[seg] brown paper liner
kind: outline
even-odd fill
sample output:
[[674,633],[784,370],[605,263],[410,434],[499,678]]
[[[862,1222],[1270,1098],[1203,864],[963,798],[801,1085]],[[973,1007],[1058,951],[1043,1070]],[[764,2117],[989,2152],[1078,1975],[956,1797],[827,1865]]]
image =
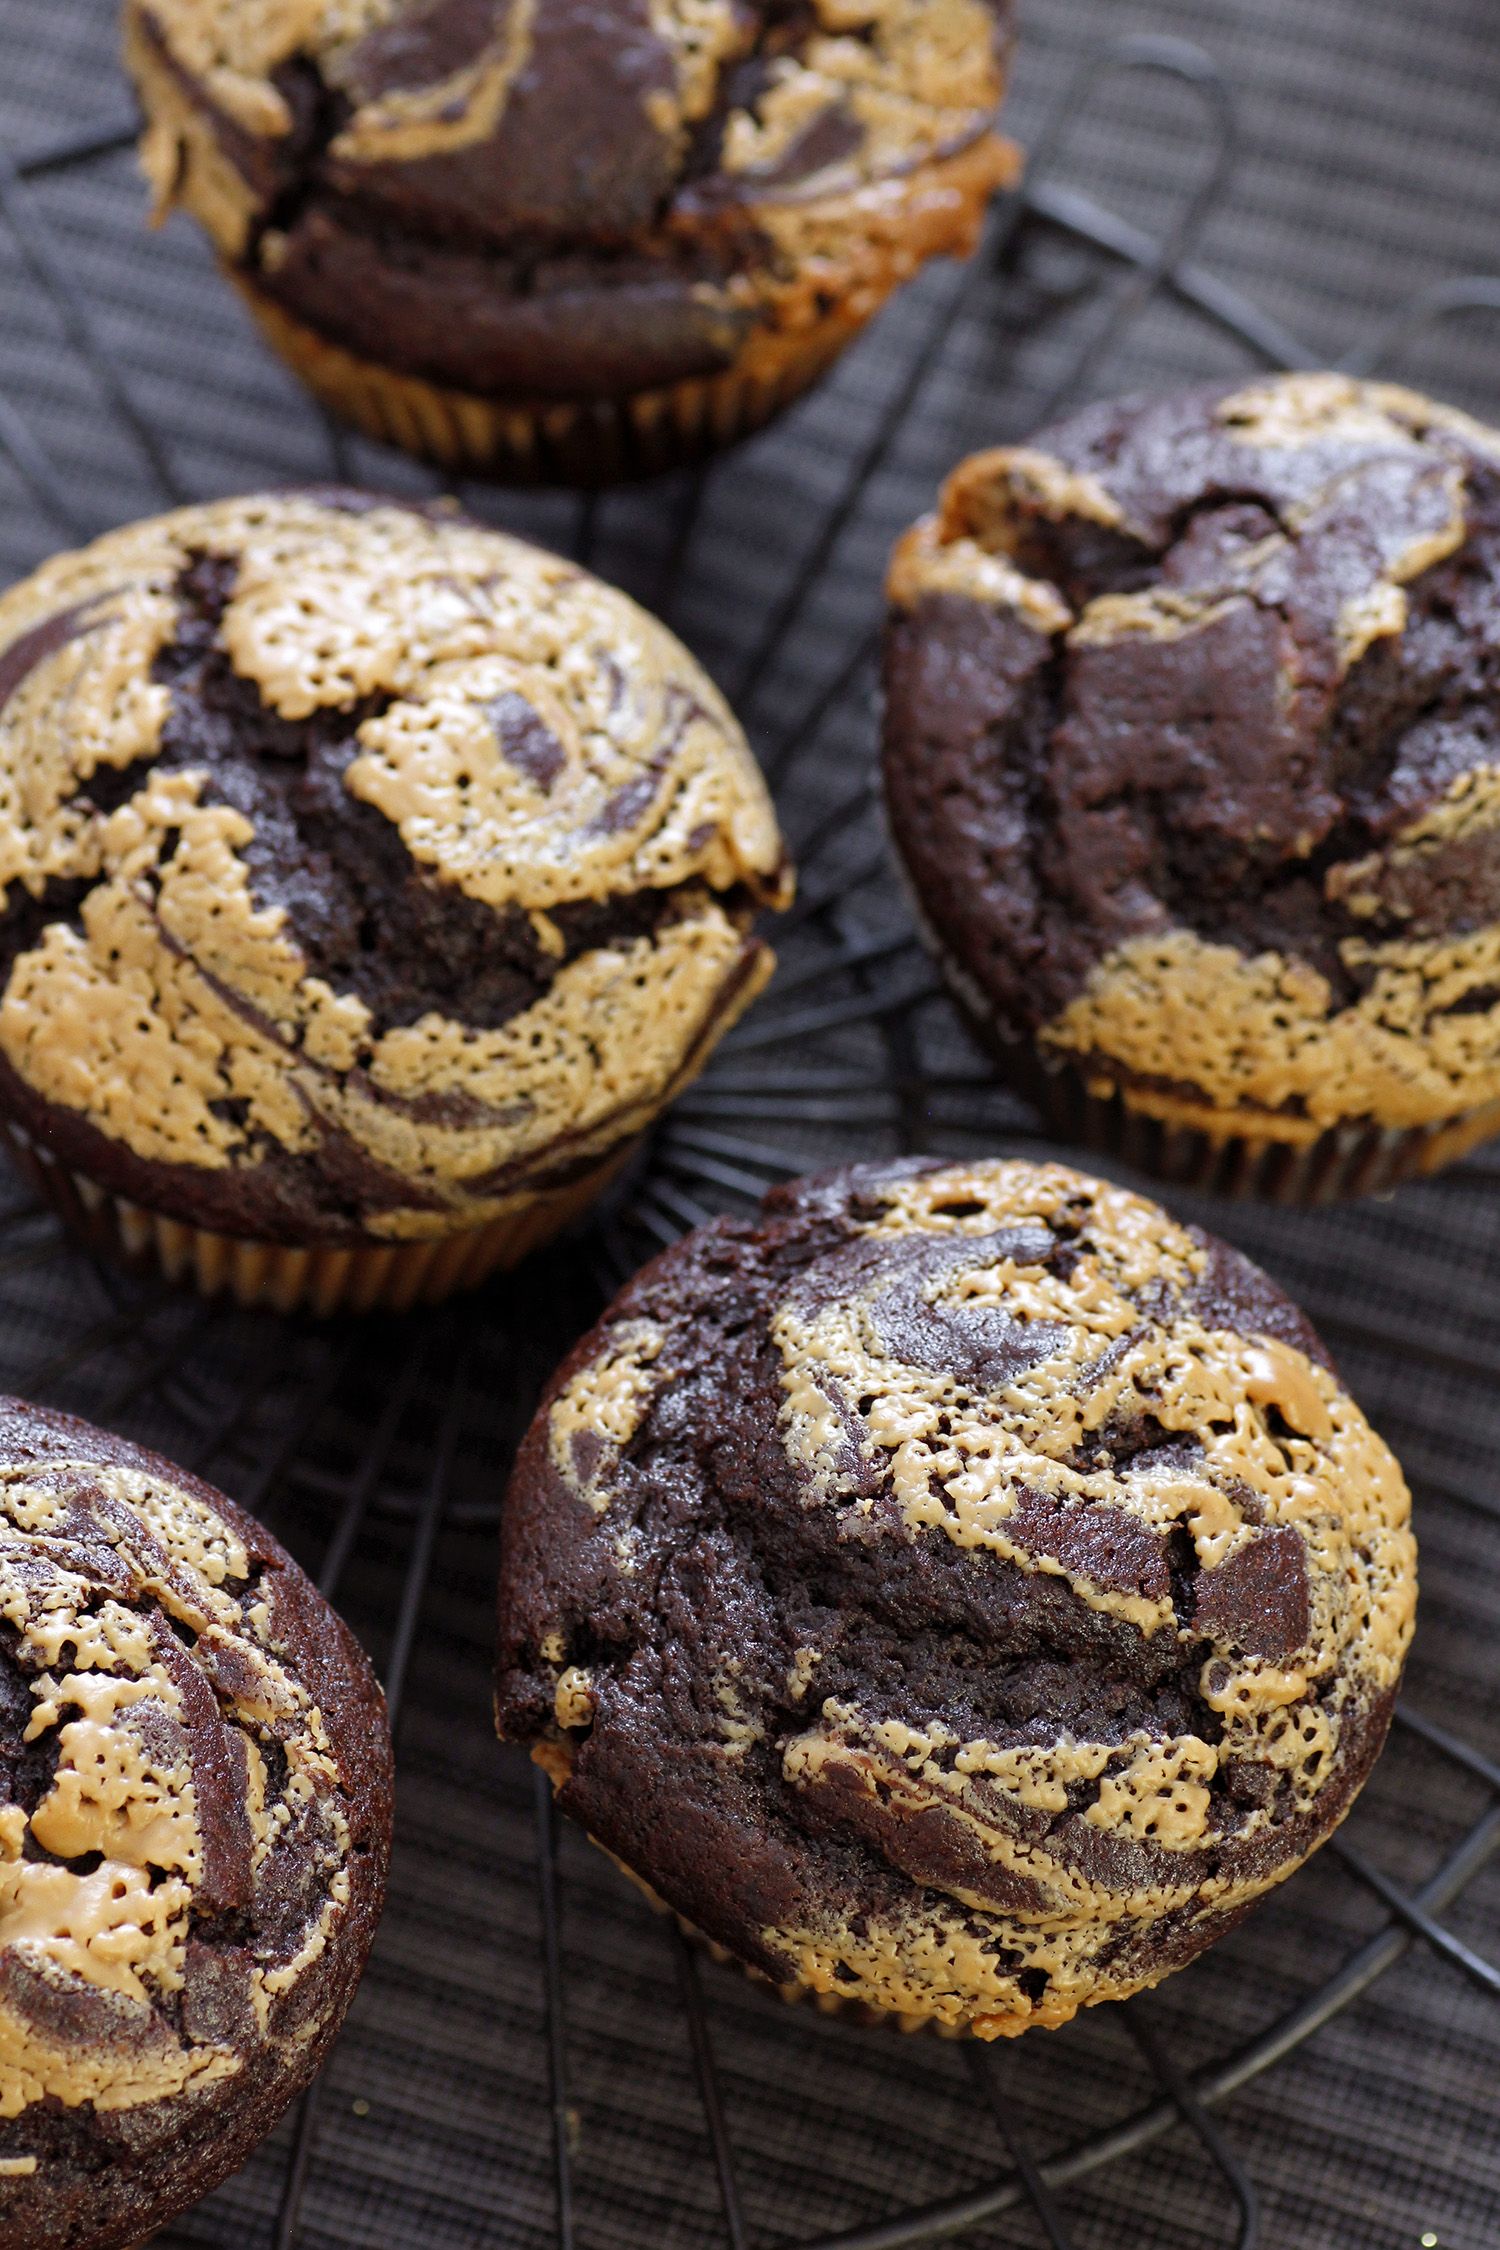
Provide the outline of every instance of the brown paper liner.
[[515,1208],[479,1225],[435,1239],[294,1247],[231,1237],[166,1217],[113,1194],[64,1166],[11,1120],[0,1121],[0,1137],[18,1170],[84,1245],[116,1260],[195,1287],[203,1296],[231,1295],[240,1305],[324,1316],[340,1312],[405,1311],[478,1286],[494,1272],[514,1265],[582,1214],[626,1162],[635,1143],[616,1149],[583,1176],[557,1188],[538,1190]]
[[1195,1123],[1160,1118],[1130,1105],[1122,1091],[1096,1092],[1083,1066],[1067,1057],[1001,1041],[981,1012],[982,995],[939,943],[897,852],[894,859],[917,926],[976,1042],[995,1058],[1007,1082],[1035,1106],[1058,1137],[1088,1152],[1118,1159],[1164,1183],[1222,1197],[1307,1209],[1380,1193],[1431,1175],[1500,1132],[1500,1101],[1427,1127],[1384,1128],[1370,1120],[1353,1120],[1301,1143],[1207,1129]]
[[811,327],[776,340],[778,347],[717,374],[614,398],[572,401],[485,397],[392,370],[351,353],[284,311],[241,270],[226,264],[224,270],[248,306],[268,343],[331,412],[373,438],[455,471],[521,484],[600,485],[648,477],[701,460],[759,429],[812,385],[864,324],[873,308],[832,311]]
[[1258,1200],[1285,1206],[1315,1207],[1391,1190],[1439,1171],[1500,1131],[1500,1103],[1492,1103],[1456,1119],[1424,1127],[1387,1128],[1365,1119],[1329,1128],[1302,1144],[1208,1129],[1154,1116],[1133,1107],[1119,1090],[1103,1095],[1091,1089],[1081,1067],[1062,1060],[1006,1054],[1006,1075],[1039,1109],[1059,1136],[1085,1149],[1116,1158],[1168,1184],[1231,1199]]

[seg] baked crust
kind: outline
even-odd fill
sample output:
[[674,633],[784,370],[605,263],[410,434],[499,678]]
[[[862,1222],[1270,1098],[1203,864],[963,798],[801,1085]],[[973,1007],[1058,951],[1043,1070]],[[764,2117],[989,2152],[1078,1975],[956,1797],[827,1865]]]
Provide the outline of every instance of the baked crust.
[[1412,1624],[1416,1569],[1405,1483],[1297,1309],[1246,1259],[1140,1198],[1054,1165],[913,1161],[855,1168],[774,1191],[756,1222],[717,1221],[662,1255],[623,1293],[555,1377],[520,1453],[504,1516],[497,1712],[502,1734],[532,1745],[567,1810],[673,1911],[773,1982],[986,2038],[1064,2021],[1083,2005],[1125,1996],[1192,1958],[1304,1859],[1344,1816],[1383,1740]]
[[0,2222],[9,2250],[115,2250],[138,2241],[237,2167],[315,2072],[356,1989],[383,1902],[391,1818],[390,1748],[383,1696],[357,1643],[277,1543],[222,1495],[162,1459],[72,1418],[5,1399],[0,1402]]
[[1094,408],[1023,446],[973,456],[949,478],[938,512],[905,535],[891,561],[884,774],[893,834],[938,951],[971,1018],[1004,1048],[1031,1048],[1163,1122],[1296,1147],[1349,1122],[1402,1131],[1443,1126],[1494,1105],[1500,1082],[1500,436],[1397,386],[1297,374]]
[[1013,173],[1014,153],[993,131],[1008,48],[1009,0],[819,0],[793,11],[722,0],[442,0],[427,9],[373,0],[127,0],[125,49],[149,118],[142,154],[161,207],[177,202],[197,217],[255,297],[357,359],[465,396],[533,402],[611,398],[794,357],[838,305],[856,326],[928,255],[971,250],[989,194]]
[[215,502],[130,527],[53,561],[0,601],[0,1104],[60,1162],[143,1207],[223,1234],[273,1243],[410,1241],[480,1225],[592,1170],[641,1131],[769,974],[771,957],[750,928],[757,907],[785,901],[790,883],[770,803],[737,723],[683,647],[633,603],[569,564],[448,512],[347,494],[305,493]]

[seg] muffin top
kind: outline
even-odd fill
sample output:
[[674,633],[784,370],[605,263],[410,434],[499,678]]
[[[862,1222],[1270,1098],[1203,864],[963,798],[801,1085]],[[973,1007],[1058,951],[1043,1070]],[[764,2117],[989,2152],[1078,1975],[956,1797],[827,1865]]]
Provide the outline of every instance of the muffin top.
[[389,1830],[389,1751],[382,1696],[356,1643],[276,1542],[219,1494],[155,1456],[68,1417],[0,1400],[0,2207],[6,2240],[33,2246],[126,2240],[214,2183],[311,2074],[353,1991],[380,1910]]
[[931,165],[953,164],[984,193],[1009,166],[989,130],[999,97],[1009,0],[816,0],[795,8],[728,0],[458,0],[281,0],[127,0],[127,49],[151,119],[143,155],[161,201],[181,199],[209,229],[222,252],[319,327],[364,345],[376,358],[486,390],[610,392],[720,367],[796,266],[803,297],[827,287],[852,230],[951,231],[955,190],[914,187]]
[[498,1712],[502,1733],[531,1742],[587,1830],[683,1916],[770,1977],[993,2036],[1124,1994],[1186,1960],[1310,1850],[1342,1816],[1379,1746],[1412,1625],[1415,1584],[1408,1497],[1397,1465],[1344,1391],[1306,1320],[1256,1267],[1143,1199],[1054,1165],[909,1162],[851,1169],[774,1191],[756,1223],[716,1221],[649,1265],[560,1370],[522,1447],[505,1518]]
[[1231,1116],[1292,1140],[1356,1117],[1399,1128],[1450,1120],[1500,1094],[1500,435],[1399,388],[1324,374],[1101,405],[1019,447],[973,456],[947,482],[939,512],[904,537],[892,562],[885,770],[893,830],[943,955],[970,1007],[1009,1043],[1039,1037],[1160,1115],[1205,1124]]
[[458,517],[344,494],[256,497],[191,508],[119,531],[52,562],[0,600],[0,980],[0,1101],[71,1164],[173,1216],[267,1240],[419,1236],[485,1217],[522,1191],[579,1172],[636,1131],[768,973],[771,958],[748,930],[755,905],[785,896],[784,860],[768,798],[732,714],[684,649],[633,603],[565,562]]

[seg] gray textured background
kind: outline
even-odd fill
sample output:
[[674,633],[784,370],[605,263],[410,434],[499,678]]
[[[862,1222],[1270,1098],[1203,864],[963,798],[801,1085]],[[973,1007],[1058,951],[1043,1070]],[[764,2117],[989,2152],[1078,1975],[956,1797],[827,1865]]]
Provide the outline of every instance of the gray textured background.
[[[170,1305],[141,1324],[177,1377],[113,1417],[186,1457],[247,1368],[265,1378],[212,1470],[241,1493],[290,1436],[320,1376],[343,1364],[340,1386],[264,1499],[279,1528],[316,1561],[338,1478],[356,1465],[395,1365],[425,1344],[436,1368],[464,1335],[477,1353],[453,1477],[454,1519],[440,1541],[402,1736],[399,1850],[391,1911],[349,2031],[332,2065],[301,2240],[311,2246],[547,2247],[555,2240],[529,1783],[487,1737],[488,1590],[505,1432],[579,1309],[563,1275],[497,1289],[453,1324],[366,1332],[349,1346]],[[1294,332],[1308,360],[1339,360],[1426,289],[1500,263],[1500,40],[1493,0],[1031,1],[1010,123],[1031,139],[1090,48],[1127,30],[1197,39],[1236,85],[1244,151],[1196,256]],[[1417,1486],[1425,1588],[1410,1700],[1500,1755],[1499,1160],[1491,1154],[1444,1181],[1344,1213],[1311,1217],[1192,1207],[1261,1258],[1310,1306]],[[1500,2238],[1500,2007],[1431,1956],[1417,1955],[1222,2114],[1262,2194],[1265,2250],[1490,2250]],[[707,1979],[752,2240],[762,2246],[837,2232],[1002,2171],[1005,2152],[953,2047],[859,2034],[782,2010],[719,1971]],[[105,343],[194,495],[324,472],[327,439],[295,388],[262,353],[186,224],[148,237],[132,162],[122,154],[34,190]],[[723,2236],[666,1938],[610,1868],[570,1837],[563,1858],[580,2243],[592,2250],[700,2250]],[[884,548],[961,450],[1025,431],[1118,285],[1091,257],[1052,237],[1029,243],[1021,275],[983,281],[759,697],[765,739],[839,668],[873,618]],[[942,269],[906,294],[818,396],[711,478],[675,621],[730,679],[957,277]],[[1023,1144],[1024,1119],[1004,1098],[938,1091],[899,1114],[885,1085],[886,1052],[869,1023],[799,1034],[808,990],[765,1008],[657,1161],[656,1190],[727,1202],[695,1170],[692,1133],[735,1128],[808,1163],[919,1139],[954,1151]],[[1381,1913],[1328,1854],[1261,1909],[1246,1930],[1145,2005],[1184,2065],[1221,2057],[1323,1981]],[[47,444],[82,523],[102,527],[158,504],[157,490],[1,228],[0,390]],[[15,156],[121,107],[108,0],[0,0],[0,143]],[[1199,106],[1160,82],[1111,81],[1069,136],[1056,175],[1144,228],[1167,226],[1208,159]],[[1061,2196],[1077,2250],[1206,2250],[1236,2239],[1226,2190],[1182,2132]],[[1129,2112],[1151,2089],[1118,2019],[1109,2011],[1004,2056],[1005,2097],[1041,2155]],[[1404,1738],[1384,1760],[1351,1831],[1382,1868],[1414,1886],[1485,1806],[1485,1791]],[[848,796],[870,756],[869,695],[858,684],[795,762],[781,794],[793,835],[814,837],[812,887],[870,860],[879,832]],[[43,1223],[34,1264],[0,1254],[0,1380],[33,1385],[53,1355],[84,1343],[118,1300],[83,1259],[55,1255]],[[424,1388],[402,1425],[345,1599],[382,1653],[438,1431]],[[1091,372],[1089,391],[1160,384],[1254,364],[1201,317],[1159,298]],[[1500,420],[1496,315],[1432,325],[1397,354],[1394,370]],[[169,2245],[268,2246],[286,2132],[244,2174],[169,2231]],[[673,487],[608,501],[597,524],[601,567],[649,594],[681,494]],[[901,908],[881,876],[785,947],[789,973],[818,970],[836,943],[900,934]],[[0,573],[27,569],[63,537],[0,463]],[[911,1057],[934,1078],[976,1067],[943,1005],[903,1018]],[[130,1361],[115,1344],[56,1381],[49,1396],[107,1416]],[[496,519],[563,543],[577,530],[571,501],[479,497]],[[771,1089],[788,1069],[823,1068],[846,1087],[813,1122]],[[1452,1926],[1494,1952],[1500,1872],[1472,1885]],[[1042,2244],[1038,2222],[1019,2214],[972,2239],[999,2247]],[[917,958],[895,954],[878,972],[886,994],[925,983]],[[421,478],[360,446],[353,467],[385,486]]]

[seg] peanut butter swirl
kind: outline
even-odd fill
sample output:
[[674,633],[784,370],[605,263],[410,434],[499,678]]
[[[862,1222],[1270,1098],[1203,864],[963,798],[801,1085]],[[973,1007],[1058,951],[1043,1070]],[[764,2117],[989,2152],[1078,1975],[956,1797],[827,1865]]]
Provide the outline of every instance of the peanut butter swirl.
[[[814,0],[806,33],[776,42],[736,0],[652,0],[650,5],[598,9],[637,66],[633,115],[621,90],[621,129],[658,136],[670,157],[685,157],[692,129],[720,104],[724,72],[763,53],[764,78],[723,104],[720,156],[725,172],[760,184],[797,158],[797,177],[847,189],[961,144],[986,121],[997,14],[980,0]],[[314,65],[343,104],[326,152],[333,166],[412,164],[492,141],[533,94],[531,81],[555,34],[533,0],[490,6],[412,5],[410,0],[137,0],[136,21],[243,133],[286,143],[300,123],[284,75],[290,64]],[[166,192],[173,183],[169,137],[159,122],[147,142],[148,163]],[[819,125],[829,146],[807,145]],[[559,99],[554,124],[567,130]],[[835,149],[829,119],[841,128]]]
[[938,513],[905,536],[892,562],[886,771],[895,832],[941,955],[971,1015],[1009,1048],[1033,1041],[1142,1113],[1215,1133],[1297,1145],[1352,1120],[1400,1131],[1500,1116],[1500,437],[1458,412],[1391,385],[1300,374],[1163,401],[1101,406],[1022,447],[975,455],[949,478]]
[[776,1982],[991,2038],[1139,1989],[1190,1958],[1302,1861],[1342,1817],[1382,1741],[1413,1622],[1415,1563],[1405,1482],[1297,1311],[1243,1258],[1136,1196],[1053,1165],[914,1163],[831,1175],[772,1195],[759,1225],[718,1224],[658,1259],[564,1367],[522,1453],[506,1523],[499,1710],[502,1730],[530,1741],[589,1830],[677,1912]]
[[749,933],[754,908],[787,895],[781,843],[759,774],[727,707],[678,643],[631,602],[564,562],[459,518],[343,496],[287,496],[212,503],[128,528],[54,561],[0,600],[0,866],[11,907],[0,1009],[0,1064],[7,1103],[83,1168],[173,1214],[267,1237],[423,1236],[493,1216],[538,1182],[582,1169],[639,1131],[768,975],[771,958]]
[[[218,1495],[155,1458],[69,1420],[0,1401],[0,2159],[0,2209],[25,2237],[34,2202],[59,2224],[81,2195],[97,2229],[117,2220],[122,2197],[163,2192],[179,2151],[214,2116],[229,2154],[188,2192],[198,2195],[231,2166],[308,2075],[346,2007],[378,1911],[389,1814],[383,1707],[363,1658],[280,1550]],[[121,2183],[99,2185],[99,2167],[128,2150]]]

